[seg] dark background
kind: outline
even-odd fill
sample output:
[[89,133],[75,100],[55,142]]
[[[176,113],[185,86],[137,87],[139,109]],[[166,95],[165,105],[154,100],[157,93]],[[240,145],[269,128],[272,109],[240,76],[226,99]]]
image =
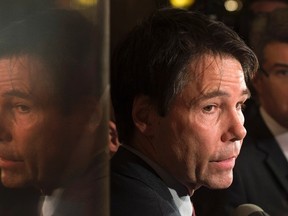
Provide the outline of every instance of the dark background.
[[[138,22],[144,17],[149,14],[152,10],[170,5],[169,0],[110,0],[110,9],[111,7],[110,15],[111,27],[110,31],[111,35],[111,48],[113,49],[118,40],[122,38],[125,33],[130,29]],[[232,28],[237,29],[238,22],[238,18],[245,9],[247,4],[254,0],[241,0],[243,6],[241,10],[234,12],[229,12],[225,10],[224,4],[225,0],[195,0],[193,5],[186,9],[199,11],[225,23]]]
[[[144,17],[154,10],[161,7],[170,6],[169,0],[110,0],[110,39],[110,46],[112,50],[121,38],[138,22]],[[36,11],[51,7],[65,7],[75,3],[78,0],[4,0],[0,0],[0,29],[12,21],[21,20],[21,18]],[[241,1],[243,6],[241,10],[234,12],[229,12],[225,10],[224,4],[225,0],[194,0],[194,4],[186,9],[200,11],[205,14],[209,15],[215,19],[223,21],[226,24],[237,31],[238,21],[239,15],[245,11],[245,5],[256,0],[237,0]],[[100,1],[109,1],[107,0],[97,0]]]

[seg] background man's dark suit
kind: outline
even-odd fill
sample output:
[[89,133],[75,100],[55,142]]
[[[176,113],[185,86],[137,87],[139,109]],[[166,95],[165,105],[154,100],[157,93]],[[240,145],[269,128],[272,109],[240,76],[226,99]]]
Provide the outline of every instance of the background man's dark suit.
[[214,191],[200,188],[193,197],[193,202],[197,212],[197,216],[208,215],[215,215],[215,211],[219,215],[223,216],[224,205],[227,209],[227,205],[235,207],[241,204],[248,203],[252,203],[259,206],[272,216],[281,216],[288,215],[288,163],[278,144],[261,117],[258,107],[254,105],[245,114],[246,119],[245,124],[248,133],[245,139],[234,169],[234,179],[232,185],[226,190]]
[[239,157],[236,163],[234,179],[231,190],[233,197],[235,197],[235,204],[249,203],[253,203],[263,208],[264,210],[272,215],[278,216],[283,215],[288,215],[288,163],[278,144],[264,122],[260,114],[259,109],[254,109],[252,108],[246,116],[246,126],[248,133]]
[[[147,165],[144,161],[137,156],[122,147],[120,147],[116,155],[112,158],[111,165],[111,194],[114,194],[111,197],[111,216],[131,216],[135,215],[140,216],[159,216],[163,215],[176,216],[180,216],[171,194],[167,187],[164,183],[151,167]],[[127,203],[131,203],[129,208],[123,208],[123,206],[127,206]]]

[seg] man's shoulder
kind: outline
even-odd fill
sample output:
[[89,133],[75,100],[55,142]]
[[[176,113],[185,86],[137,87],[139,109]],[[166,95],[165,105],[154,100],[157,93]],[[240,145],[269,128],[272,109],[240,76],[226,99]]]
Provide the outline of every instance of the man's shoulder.
[[168,188],[162,180],[151,167],[140,158],[123,148],[118,152],[117,152],[111,161],[110,183],[111,205],[111,215],[153,215],[157,216],[166,215],[180,215],[174,204],[173,199]]
[[[140,193],[145,191],[148,195],[150,194],[154,196],[157,192],[161,194],[164,193],[171,195],[168,189],[164,182],[150,166],[143,160],[141,158],[125,149],[121,148],[116,154],[111,161],[110,179],[111,183],[111,188],[113,189],[119,185],[119,190],[124,190],[128,191],[133,189],[134,193]],[[127,188],[124,187],[127,185]]]

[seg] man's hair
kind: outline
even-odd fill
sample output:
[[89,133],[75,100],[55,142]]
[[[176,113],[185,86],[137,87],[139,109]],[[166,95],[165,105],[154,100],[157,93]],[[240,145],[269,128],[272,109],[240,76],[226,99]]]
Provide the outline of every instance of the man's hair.
[[5,28],[0,31],[0,58],[10,58],[28,56],[38,59],[48,72],[52,80],[52,88],[59,99],[60,105],[67,108],[77,101],[82,95],[88,95],[99,96],[101,79],[99,71],[97,72],[95,26],[82,15],[76,11],[61,9],[52,9],[36,13],[18,21],[13,22]]
[[280,8],[282,9],[277,9],[272,12],[260,15],[253,21],[251,30],[250,35],[251,47],[255,52],[259,60],[260,64],[263,64],[264,58],[263,54],[265,48],[267,44],[274,42],[288,43],[288,8]]
[[[258,64],[257,59],[253,53],[238,36],[235,32],[220,22],[210,20],[209,18],[199,13],[178,9],[165,8],[155,12],[131,31],[126,38],[115,51],[111,63],[111,96],[115,114],[117,127],[119,134],[120,141],[127,144],[134,130],[134,124],[131,115],[134,98],[139,95],[147,95],[154,101],[160,115],[165,116],[169,109],[170,104],[173,99],[183,88],[188,81],[189,66],[193,63],[196,65],[204,55],[209,54],[216,56],[230,56],[238,60],[241,64],[244,71],[245,78],[248,79],[257,68]],[[195,74],[199,73],[195,67]]]

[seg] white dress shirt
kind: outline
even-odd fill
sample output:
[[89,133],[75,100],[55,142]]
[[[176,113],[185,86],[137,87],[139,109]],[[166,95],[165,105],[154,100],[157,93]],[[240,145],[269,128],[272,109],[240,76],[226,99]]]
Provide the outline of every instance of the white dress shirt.
[[47,196],[44,197],[44,201],[43,201],[41,210],[42,216],[49,216],[53,215],[54,212],[60,200],[60,198],[63,192],[63,189],[60,188],[53,191],[51,195]]

